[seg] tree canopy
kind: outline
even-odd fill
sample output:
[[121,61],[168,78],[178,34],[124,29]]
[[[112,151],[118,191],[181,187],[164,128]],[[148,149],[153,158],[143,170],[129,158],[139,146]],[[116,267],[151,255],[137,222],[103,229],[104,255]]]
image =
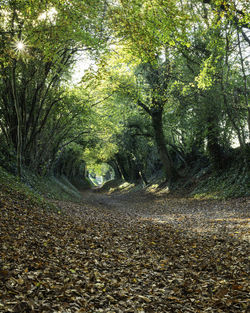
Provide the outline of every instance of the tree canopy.
[[[249,161],[250,118],[249,95],[249,36],[250,20],[247,1],[163,0],[145,0],[141,1],[121,0],[117,1],[107,0],[82,1],[52,0],[44,2],[20,0],[1,1],[0,12],[0,137],[3,154],[15,155],[17,173],[20,177],[23,165],[42,175],[54,172],[70,175],[79,169],[84,176],[85,166],[79,165],[88,163],[93,168],[103,168],[100,164],[110,164],[117,176],[129,181],[143,181],[146,185],[151,177],[160,171],[170,184],[184,176],[195,160],[203,158],[215,169],[227,168],[235,158],[233,147],[237,141],[240,147],[237,153],[242,156],[242,166],[248,167]],[[86,56],[86,62],[92,64],[85,72],[79,84],[73,86],[70,77],[80,55]]]

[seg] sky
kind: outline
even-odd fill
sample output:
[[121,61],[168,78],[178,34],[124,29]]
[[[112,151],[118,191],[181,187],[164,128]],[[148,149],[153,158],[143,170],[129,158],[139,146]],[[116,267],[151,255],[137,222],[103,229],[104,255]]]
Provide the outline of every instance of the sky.
[[72,72],[73,72],[72,78],[71,81],[73,85],[74,85],[78,84],[81,80],[82,77],[87,70],[91,67],[95,67],[95,62],[91,59],[87,53],[82,52],[78,57],[78,58]]

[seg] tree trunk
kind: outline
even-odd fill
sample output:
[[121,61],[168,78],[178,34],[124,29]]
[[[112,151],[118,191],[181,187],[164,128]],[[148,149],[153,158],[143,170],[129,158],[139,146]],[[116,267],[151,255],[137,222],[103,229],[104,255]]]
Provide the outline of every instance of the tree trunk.
[[163,125],[162,118],[163,110],[159,109],[152,112],[151,119],[152,117],[152,123],[155,135],[155,139],[160,158],[161,162],[162,162],[167,181],[171,182],[173,181],[179,176],[174,166],[173,161],[166,146],[165,142],[165,138],[163,130]]
[[116,160],[112,160],[112,162],[111,160],[108,164],[114,169],[115,177],[113,178],[117,179],[121,179],[123,178],[122,173],[120,169],[117,161]]
[[11,81],[12,89],[12,93],[14,104],[15,109],[17,118],[17,135],[16,133],[17,139],[16,149],[17,157],[17,175],[20,179],[21,175],[22,169],[22,118],[21,109],[18,102],[17,98],[16,89],[16,79],[15,75],[16,61],[14,61],[13,69],[12,74],[12,83]]
[[145,185],[148,185],[148,183],[145,173],[143,171],[139,171],[140,176],[142,180]]
[[117,165],[118,165],[118,168],[121,174],[121,176],[125,181],[129,181],[129,175],[127,174],[126,167],[124,164],[124,161],[122,157],[121,159],[121,156],[117,154],[115,157]]
[[215,116],[214,115],[215,112],[210,111],[212,113],[208,116],[207,121],[207,148],[210,159],[214,168],[216,169],[220,169],[225,167],[226,166],[223,152],[221,147],[219,143],[219,133],[217,121]]
[[237,28],[238,45],[240,58],[241,66],[244,82],[244,94],[245,104],[247,111],[247,115],[248,133],[248,137],[250,140],[250,109],[248,103],[249,93],[247,87],[247,74],[244,65],[244,59],[241,46],[239,33],[239,29]]

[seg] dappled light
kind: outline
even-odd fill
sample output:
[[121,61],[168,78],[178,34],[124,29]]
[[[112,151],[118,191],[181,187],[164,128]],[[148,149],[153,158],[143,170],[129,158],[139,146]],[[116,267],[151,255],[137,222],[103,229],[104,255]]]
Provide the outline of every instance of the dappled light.
[[[172,224],[184,230],[185,226],[189,231],[196,232],[202,234],[216,234],[219,229],[221,228],[228,233],[229,236],[238,237],[241,239],[250,241],[250,219],[248,218],[225,217],[219,218],[208,216],[205,214],[171,214],[157,215],[153,214],[152,216],[143,216],[141,220],[149,221],[153,223],[166,224]],[[238,216],[238,213],[234,215]],[[222,211],[222,216],[224,215]]]
[[56,17],[58,13],[56,9],[56,8],[51,7],[53,8],[50,8],[49,10],[42,13],[38,16],[38,20],[41,21],[45,21],[47,20],[48,22],[55,23]]

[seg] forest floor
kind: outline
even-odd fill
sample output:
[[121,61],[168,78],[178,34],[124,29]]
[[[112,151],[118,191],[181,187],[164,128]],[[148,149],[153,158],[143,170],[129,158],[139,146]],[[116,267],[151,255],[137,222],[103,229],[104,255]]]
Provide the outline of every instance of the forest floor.
[[55,212],[32,206],[24,199],[11,199],[0,193],[0,312],[38,312],[78,313],[83,312],[135,313],[194,312],[249,312],[249,259],[249,219],[250,198],[220,201],[216,200],[197,200],[180,196],[158,195],[141,192],[122,193],[107,195],[94,190],[83,191],[83,199],[81,203],[53,201],[61,212]]

